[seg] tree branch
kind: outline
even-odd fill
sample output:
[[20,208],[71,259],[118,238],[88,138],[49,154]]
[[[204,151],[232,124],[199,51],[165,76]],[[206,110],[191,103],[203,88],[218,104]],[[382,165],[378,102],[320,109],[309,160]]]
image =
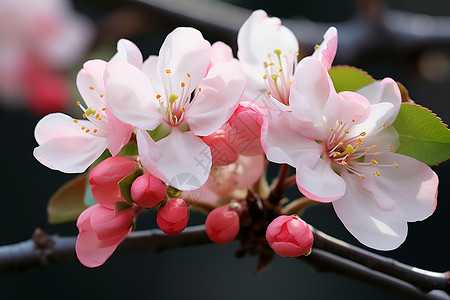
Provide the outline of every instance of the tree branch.
[[[418,269],[361,249],[329,236],[316,229],[312,228],[315,239],[312,255],[298,258],[312,267],[319,272],[334,272],[378,287],[402,296],[406,296],[412,299],[449,299],[443,292],[435,291],[428,293],[423,292],[438,289],[449,292],[449,273],[438,273]],[[0,246],[0,272],[22,271],[36,267],[76,260],[75,249],[76,237],[62,237],[55,235],[49,235],[38,229],[30,240],[11,245]],[[157,253],[176,248],[202,245],[211,243],[206,233],[204,225],[187,227],[181,234],[174,236],[169,236],[156,229],[132,232],[117,249],[116,253],[152,252]]]

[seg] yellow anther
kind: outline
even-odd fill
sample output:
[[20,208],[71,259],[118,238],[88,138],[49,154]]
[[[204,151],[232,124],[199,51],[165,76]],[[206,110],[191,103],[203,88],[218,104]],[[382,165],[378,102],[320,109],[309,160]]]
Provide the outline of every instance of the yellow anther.
[[321,45],[316,44],[314,47],[314,50],[318,50],[320,46]]
[[200,87],[199,86],[198,91],[201,92],[202,88]]
[[343,121],[338,121],[338,124],[342,126],[343,125]]
[[349,134],[349,130],[344,130],[345,135],[346,134]]
[[170,69],[166,69],[166,73],[169,74],[171,73],[171,70]]
[[357,142],[357,144],[361,146],[363,143],[362,139],[360,137]]
[[74,123],[78,123],[78,120],[74,119],[73,121]]
[[103,98],[105,96],[102,94],[100,94],[100,97]]
[[283,70],[281,67],[279,70],[280,74]]
[[94,129],[93,132],[96,133],[97,133],[98,129]]
[[76,105],[77,104],[78,107],[80,105],[80,101],[77,101]]
[[85,126],[83,126],[82,125],[81,130],[85,130]]
[[268,75],[266,74],[265,75],[264,73],[263,78],[265,81],[268,77]]
[[90,88],[89,86],[90,90],[94,90],[94,87],[90,86]]
[[90,129],[86,129],[86,131],[84,132],[89,133],[90,131]]
[[376,151],[375,156],[379,156],[379,153],[377,152]]
[[352,122],[355,123],[357,121],[354,119],[352,119]]
[[186,86],[184,82],[181,82],[181,87],[184,88]]
[[372,173],[374,174],[372,175],[376,176],[380,176],[381,175],[379,171],[378,170]]
[[98,119],[100,115],[98,112],[95,117],[97,118],[95,119]]
[[191,77],[190,73],[187,73],[187,77],[190,78]]
[[268,63],[266,62],[263,63],[265,69],[266,68],[268,67]]
[[377,145],[373,145],[373,148],[376,149],[377,149]]
[[365,178],[364,174],[363,174],[359,175],[359,176],[361,180],[365,179]]
[[83,118],[87,118],[86,114],[83,114]]
[[104,107],[103,106],[102,111],[106,111],[106,108]]
[[362,132],[361,131],[360,136],[364,137],[366,134],[366,132]]
[[330,128],[330,131],[333,131],[334,129],[335,128]]
[[393,150],[393,145],[389,145],[388,148],[389,150]]
[[373,165],[378,165],[378,162],[372,159],[371,162]]
[[101,116],[100,118],[99,116],[98,120],[102,120]]
[[272,62],[268,64],[271,66],[274,66],[274,63]]
[[384,122],[382,125],[382,128],[385,128],[386,124]]
[[157,99],[160,99],[161,97],[160,93],[159,95],[158,93],[156,96]]
[[299,56],[299,52],[297,51],[295,51],[296,56]]
[[370,147],[368,150],[367,148],[367,152],[371,152],[372,150]]
[[291,85],[294,83],[292,81],[288,81],[288,84]]
[[394,163],[393,166],[395,168],[399,168],[399,165],[396,163]]

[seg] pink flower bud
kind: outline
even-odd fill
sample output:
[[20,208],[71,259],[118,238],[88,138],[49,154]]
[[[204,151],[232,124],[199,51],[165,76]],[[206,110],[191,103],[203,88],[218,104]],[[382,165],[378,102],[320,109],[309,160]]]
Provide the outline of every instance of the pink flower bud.
[[229,130],[227,136],[229,140],[236,148],[239,154],[248,156],[252,156],[265,153],[264,152],[261,145],[261,126],[263,122],[263,118],[261,114],[249,107],[239,105],[230,119],[229,122],[231,130]]
[[207,234],[212,241],[218,244],[221,244],[229,242],[235,239],[238,233],[240,228],[239,221],[239,215],[237,209],[240,205],[236,203],[233,203],[216,208],[209,213],[205,222]]
[[183,199],[177,198],[170,198],[165,205],[160,207],[158,211],[157,218],[157,223],[160,229],[165,233],[169,235],[175,235],[183,231],[187,224],[189,217],[189,211],[186,203]]
[[237,161],[238,157],[238,153],[235,145],[230,142],[227,137],[228,136],[227,131],[231,130],[230,129],[230,127],[227,123],[215,132],[210,135],[203,138],[204,142],[209,146],[211,150],[212,160],[212,166],[223,166],[231,164]]
[[143,174],[135,179],[131,187],[131,197],[136,204],[141,207],[151,208],[155,206],[163,200],[166,195],[167,188],[160,179],[150,174]]
[[106,159],[99,163],[91,172],[89,176],[89,183],[91,186],[92,193],[96,201],[103,206],[111,209],[115,209],[115,203],[120,201],[125,202],[121,195],[118,183],[122,179],[135,171],[139,166],[138,162],[133,157],[119,156],[115,156]]
[[296,215],[289,216],[285,215],[282,215],[273,220],[269,225],[266,232],[266,238],[269,244],[276,253],[283,257],[295,257],[303,255],[309,252],[313,244],[313,236],[309,227],[301,218]]

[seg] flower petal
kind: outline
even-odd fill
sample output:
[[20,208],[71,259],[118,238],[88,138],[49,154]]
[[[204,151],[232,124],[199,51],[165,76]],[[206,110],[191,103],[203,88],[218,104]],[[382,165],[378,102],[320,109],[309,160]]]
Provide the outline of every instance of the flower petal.
[[309,139],[303,136],[299,131],[292,129],[291,123],[293,126],[298,121],[291,112],[280,112],[272,114],[270,118],[262,126],[262,132],[261,141],[268,160],[277,163],[286,163],[292,166],[295,166],[296,162],[300,156],[311,152],[319,154],[323,151],[323,146],[315,142],[315,140]]
[[330,69],[337,51],[338,37],[338,33],[336,27],[330,27],[326,32],[323,37],[324,39],[318,49],[316,49],[312,56],[318,59],[326,69]]
[[185,119],[189,125],[191,131],[197,135],[206,136],[211,134],[222,126],[231,116],[239,103],[239,99],[243,92],[245,87],[245,79],[238,63],[232,62],[222,62],[214,65],[210,70],[207,75],[200,83],[201,92],[198,93],[187,109],[185,115]]
[[313,200],[321,202],[330,202],[340,198],[344,195],[346,189],[346,185],[344,181],[332,168],[332,162],[328,159],[319,158],[321,153],[308,153],[299,157],[296,163],[296,177],[297,185],[301,193]]
[[394,108],[392,104],[387,102],[381,102],[383,103],[372,104],[370,107],[370,111],[368,115],[361,123],[357,123],[349,129],[349,136],[356,136],[362,132],[366,133],[367,138],[377,133],[388,125],[385,123],[390,120],[394,112]]
[[[373,154],[366,155],[365,161],[369,162],[373,159],[377,161],[379,165],[377,166],[370,165],[367,170],[372,173],[376,170],[380,171],[380,176],[374,176],[366,175],[366,179],[362,181],[362,186],[367,190],[373,193],[374,197],[382,209],[382,203],[389,201],[395,202],[400,208],[405,216],[405,220],[409,222],[423,220],[432,214],[436,208],[437,200],[438,177],[429,166],[416,160],[413,158],[395,153],[385,152],[376,156]],[[380,164],[387,167],[380,168]]]
[[243,67],[249,88],[255,91],[260,90],[265,90],[266,86],[262,77],[265,73],[263,62],[267,60],[267,54],[274,54],[274,50],[279,49],[282,53],[286,53],[298,51],[299,47],[297,39],[292,31],[282,25],[280,19],[274,17],[269,18],[264,10],[256,10],[251,15],[244,23],[240,29],[238,35],[238,51],[237,55]]
[[402,102],[401,98],[401,94],[398,86],[396,82],[390,78],[386,78],[381,81],[377,81],[362,88],[356,91],[359,94],[367,98],[371,104],[381,103],[385,102],[390,103],[394,106],[394,110],[390,118],[385,122],[387,126],[393,123],[396,118]]
[[117,118],[108,110],[106,110],[106,114],[108,119],[108,146],[109,150],[113,156],[117,155],[124,145],[126,145],[130,139],[132,133],[134,129],[134,127],[130,125],[123,122]]
[[211,53],[210,62],[208,67],[208,71],[210,70],[212,66],[220,62],[234,62],[232,61],[238,62],[238,60],[233,57],[233,53],[231,47],[224,43],[219,41],[220,42],[215,42],[211,47]]
[[116,117],[124,122],[146,130],[153,130],[163,121],[163,117],[158,111],[158,105],[156,99],[156,94],[153,89],[150,80],[137,68],[123,61],[117,60],[108,63],[106,70],[106,88],[108,96],[107,102],[108,107]]
[[92,135],[81,130],[79,126],[83,125],[88,126],[92,123],[80,119],[76,125],[71,117],[59,113],[46,116],[36,125],[35,133],[36,139],[40,145],[34,149],[33,154],[35,158],[47,167],[67,173],[80,173],[85,171],[103,152],[107,146],[107,137]]
[[157,164],[160,157],[160,151],[158,146],[149,135],[145,130],[137,130],[136,136],[140,160],[145,169],[149,170],[149,173],[159,178],[165,182],[169,182],[166,178],[157,168]]
[[334,209],[339,218],[350,233],[363,244],[369,247],[379,250],[391,250],[397,248],[406,239],[407,231],[407,225],[405,216],[398,206],[394,205],[390,210],[385,210],[380,207],[375,199],[375,195],[363,188],[361,179],[357,176],[343,171],[341,175],[343,177],[347,186],[345,195],[341,198],[333,202]]
[[142,54],[138,47],[132,42],[126,39],[123,39],[123,38],[118,41],[117,46],[117,53],[111,58],[111,62],[113,60],[120,60],[125,61],[129,63],[139,69],[141,69],[143,63],[143,59]]
[[190,131],[182,132],[175,126],[169,135],[156,143],[160,150],[160,156],[157,165],[158,170],[168,179],[168,183],[178,189],[183,190],[190,190],[197,189],[206,182],[209,174],[212,162],[211,153],[209,147],[198,137]]
[[107,63],[102,60],[96,59],[88,61],[83,64],[83,68],[78,72],[76,80],[77,87],[81,96],[88,107],[91,107],[96,110],[99,111],[105,106],[103,97],[99,96],[105,94],[105,90],[103,77]]
[[[160,50],[157,65],[157,69],[164,85],[167,97],[172,92],[181,96],[181,82],[185,82],[188,89],[188,95],[197,87],[200,81],[205,76],[210,59],[211,47],[208,41],[205,40],[200,32],[193,28],[189,28],[179,27],[170,33],[165,40]],[[186,76],[189,72],[190,77]],[[166,72],[170,69],[170,73]]]
[[147,58],[144,62],[142,67],[142,71],[145,75],[149,77],[154,90],[161,94],[162,98],[165,99],[166,97],[164,90],[164,87],[161,81],[160,75],[157,69],[158,56],[154,55],[152,55]]

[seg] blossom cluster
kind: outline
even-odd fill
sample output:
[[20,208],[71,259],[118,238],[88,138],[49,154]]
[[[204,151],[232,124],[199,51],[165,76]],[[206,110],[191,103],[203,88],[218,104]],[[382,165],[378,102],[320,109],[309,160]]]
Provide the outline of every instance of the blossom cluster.
[[[138,47],[124,38],[117,43],[117,53],[110,61],[94,60],[86,62],[77,77],[77,86],[85,104],[77,103],[83,114],[80,120],[59,113],[47,115],[36,125],[35,136],[39,145],[34,151],[34,157],[47,167],[67,173],[90,171],[89,182],[93,196],[98,203],[85,210],[78,219],[77,255],[84,265],[91,267],[102,265],[122,240],[130,234],[140,210],[159,206],[157,224],[166,234],[178,234],[187,226],[189,215],[188,203],[207,203],[214,207],[206,221],[206,231],[213,242],[224,243],[234,240],[239,233],[241,224],[248,222],[245,199],[249,190],[263,175],[266,160],[295,167],[297,187],[302,194],[314,201],[330,203],[345,226],[360,242],[375,249],[388,250],[398,247],[407,237],[407,222],[421,220],[432,214],[436,206],[438,178],[431,168],[411,157],[395,153],[399,145],[399,137],[393,125],[401,106],[402,98],[397,82],[389,78],[374,82],[354,91],[337,92],[329,73],[337,50],[338,38],[337,28],[331,27],[325,32],[323,42],[316,46],[312,55],[299,60],[299,44],[294,34],[276,18],[268,17],[264,11],[258,9],[248,18],[239,31],[237,59],[233,57],[231,47],[221,42],[210,44],[197,29],[179,27],[169,34],[162,45],[158,56],[150,56],[145,61]],[[284,216],[277,217],[267,228],[266,237],[270,246],[281,256],[298,256],[309,253],[314,241],[308,225],[297,216]],[[93,164],[106,150],[113,156],[97,164]],[[126,150],[130,144],[137,144],[137,152],[127,157]]]

